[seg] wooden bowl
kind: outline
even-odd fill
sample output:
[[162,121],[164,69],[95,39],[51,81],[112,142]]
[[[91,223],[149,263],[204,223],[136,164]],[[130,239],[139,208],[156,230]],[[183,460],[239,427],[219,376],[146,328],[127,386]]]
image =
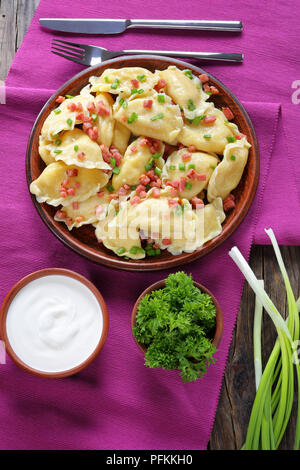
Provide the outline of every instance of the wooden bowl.
[[93,75],[100,75],[106,68],[119,68],[129,66],[137,66],[144,67],[152,71],[164,69],[173,64],[181,69],[190,68],[195,74],[206,73],[210,78],[210,82],[220,90],[220,95],[213,95],[213,100],[217,106],[229,106],[235,115],[234,121],[239,127],[240,131],[246,135],[251,147],[249,154],[248,162],[239,185],[233,192],[237,208],[227,215],[221,234],[209,241],[192,253],[185,253],[175,256],[165,250],[158,256],[137,260],[126,260],[116,255],[97,242],[93,226],[83,226],[70,232],[65,224],[54,220],[54,215],[57,209],[45,203],[39,204],[34,195],[31,195],[34,206],[44,222],[58,239],[79,254],[96,263],[119,269],[138,271],[150,271],[171,268],[194,260],[210,252],[228,238],[239,225],[246,215],[255,195],[259,177],[259,153],[257,141],[254,129],[249,117],[244,108],[234,95],[218,80],[205,71],[193,65],[179,60],[157,56],[129,56],[109,60],[102,64],[85,69],[66,83],[50,98],[41,111],[32,129],[27,148],[26,163],[26,172],[28,187],[41,173],[45,166],[38,152],[40,131],[46,118],[52,110],[56,107],[55,100],[59,95],[77,95],[81,88],[88,83],[89,77]]
[[[223,330],[223,316],[222,311],[218,302],[214,295],[204,286],[194,281],[194,285],[202,292],[207,294],[211,297],[216,309],[216,326],[215,333],[213,338],[212,343],[216,348],[219,346],[222,336]],[[161,289],[165,287],[165,278],[151,285],[143,291],[137,300],[132,311],[131,318],[131,329],[136,325],[136,318],[138,311],[138,307],[143,297],[147,294],[149,294],[155,290]],[[143,354],[146,354],[147,348],[144,344],[137,341],[134,335],[132,335],[137,345]]]
[[[14,362],[23,370],[39,377],[48,378],[61,378],[76,374],[86,367],[94,360],[101,350],[105,342],[108,332],[109,320],[107,306],[102,296],[96,287],[88,279],[73,271],[60,268],[47,268],[32,273],[18,281],[8,293],[4,300],[0,310],[0,336],[5,344],[6,351]],[[6,321],[7,315],[11,302],[19,291],[30,282],[38,278],[52,275],[59,275],[68,276],[82,283],[89,288],[96,298],[100,306],[102,313],[103,323],[103,327],[100,339],[94,351],[87,359],[77,366],[71,369],[58,372],[46,372],[35,369],[29,366],[20,359],[12,347],[8,338],[6,327]]]

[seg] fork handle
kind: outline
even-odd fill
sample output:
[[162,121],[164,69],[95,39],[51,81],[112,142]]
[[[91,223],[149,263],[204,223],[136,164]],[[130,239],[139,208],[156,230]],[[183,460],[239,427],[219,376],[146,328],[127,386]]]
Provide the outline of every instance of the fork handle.
[[143,50],[125,50],[119,52],[131,55],[156,55],[174,57],[189,58],[193,58],[209,60],[229,61],[238,62],[243,62],[243,54],[239,53],[224,53],[202,52],[173,51],[148,50],[147,51]]
[[200,20],[153,20],[135,19],[133,20],[128,20],[128,28],[132,27],[147,28],[164,28],[172,29],[170,28],[182,29],[224,31],[240,32],[243,28],[242,21],[222,21]]

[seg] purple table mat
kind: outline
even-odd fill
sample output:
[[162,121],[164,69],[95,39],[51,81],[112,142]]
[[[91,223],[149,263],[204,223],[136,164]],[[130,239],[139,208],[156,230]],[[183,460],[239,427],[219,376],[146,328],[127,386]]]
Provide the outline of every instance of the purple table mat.
[[[61,380],[40,379],[26,374],[10,361],[0,367],[0,421],[6,424],[0,427],[0,449],[206,449],[212,427],[227,356],[243,287],[243,280],[227,253],[236,244],[248,259],[251,243],[268,243],[263,228],[272,226],[281,244],[300,244],[298,139],[299,107],[291,102],[292,82],[297,79],[299,27],[295,10],[297,3],[277,6],[269,0],[261,4],[216,0],[211,4],[205,4],[205,16],[200,2],[188,0],[181,5],[171,1],[164,5],[156,0],[142,6],[134,0],[107,3],[51,0],[51,2],[42,1],[6,80],[6,105],[0,105],[0,164],[2,179],[0,194],[1,235],[0,257],[1,300],[16,281],[32,271],[51,266],[73,269],[89,278],[101,291],[107,303],[110,316],[110,331],[103,351],[91,365],[76,376]],[[217,355],[217,361],[202,380],[189,384],[182,384],[177,372],[146,369],[143,364],[143,358],[131,337],[130,314],[135,300],[144,288],[175,270],[152,273],[127,273],[95,265],[83,259],[60,243],[42,223],[31,202],[25,179],[25,150],[29,134],[36,116],[53,91],[83,67],[48,54],[53,33],[39,28],[38,17],[53,17],[58,17],[119,17],[231,19],[242,19],[246,28],[242,35],[209,33],[145,32],[133,30],[122,36],[110,37],[80,37],[72,36],[71,40],[102,45],[112,49],[127,48],[148,48],[151,37],[151,48],[245,52],[245,62],[243,66],[207,64],[202,66],[222,81],[243,101],[256,129],[261,153],[261,175],[257,194],[248,215],[234,234],[211,254],[182,268],[209,288],[219,300],[224,316],[224,333]]]

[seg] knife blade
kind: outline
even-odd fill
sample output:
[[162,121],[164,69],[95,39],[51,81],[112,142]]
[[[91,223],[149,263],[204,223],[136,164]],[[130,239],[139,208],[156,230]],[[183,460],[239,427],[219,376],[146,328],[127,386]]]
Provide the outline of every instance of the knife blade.
[[243,28],[242,21],[222,21],[200,20],[148,20],[110,19],[90,19],[52,18],[40,18],[39,21],[41,25],[47,28],[58,31],[74,33],[95,34],[119,34],[123,32],[128,28],[152,28],[196,30],[205,30],[222,31],[241,32]]

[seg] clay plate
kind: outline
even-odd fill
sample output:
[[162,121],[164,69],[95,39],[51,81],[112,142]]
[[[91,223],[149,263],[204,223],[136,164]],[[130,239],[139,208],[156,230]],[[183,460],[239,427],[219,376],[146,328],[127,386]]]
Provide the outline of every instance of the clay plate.
[[[23,370],[39,377],[48,378],[61,378],[76,374],[90,364],[97,356],[103,347],[108,333],[109,320],[107,306],[102,296],[96,287],[87,279],[83,276],[73,271],[60,268],[47,268],[32,273],[18,281],[8,293],[4,300],[0,310],[0,338],[2,338],[5,344],[6,351],[13,361]],[[68,370],[57,372],[44,372],[33,368],[29,366],[20,359],[14,351],[10,344],[6,330],[6,319],[9,308],[12,301],[18,292],[26,285],[35,279],[50,275],[60,275],[72,277],[82,283],[92,291],[98,302],[102,311],[103,325],[102,334],[96,347],[92,354],[83,362],[77,366]]]
[[[216,309],[216,327],[214,337],[211,343],[217,348],[219,345],[222,337],[223,329],[223,316],[222,311],[218,302],[214,295],[204,286],[194,281],[194,284],[201,292],[206,293],[211,296]],[[164,279],[151,285],[143,291],[137,300],[132,311],[131,318],[131,329],[136,325],[136,317],[138,309],[139,304],[142,299],[146,294],[150,294],[152,291],[164,288],[165,286],[165,279]],[[136,343],[139,348],[144,355],[147,349],[145,345],[137,341],[134,336],[133,336]]]
[[228,215],[223,225],[223,230],[220,235],[206,243],[200,248],[192,253],[185,253],[175,256],[164,250],[161,255],[140,260],[124,260],[97,242],[93,226],[83,226],[70,232],[64,224],[54,220],[54,215],[57,209],[45,203],[39,205],[35,196],[31,195],[34,206],[44,222],[56,237],[73,250],[88,259],[96,263],[119,269],[137,271],[150,271],[170,268],[192,261],[210,252],[224,241],[234,232],[246,215],[254,198],[259,178],[259,153],[257,141],[254,129],[249,117],[244,108],[234,95],[218,80],[202,69],[188,63],[174,59],[156,56],[139,56],[129,56],[110,60],[100,65],[88,68],[81,72],[66,83],[50,98],[41,111],[32,129],[27,148],[26,161],[26,172],[28,187],[41,173],[45,166],[38,152],[40,131],[47,116],[56,107],[55,100],[59,95],[77,95],[81,88],[87,84],[90,76],[102,74],[106,68],[118,68],[130,66],[138,66],[146,68],[152,71],[165,69],[170,65],[174,65],[181,69],[190,68],[195,74],[206,73],[210,78],[210,83],[220,90],[220,95],[213,95],[213,100],[216,106],[229,106],[235,117],[234,121],[239,127],[240,131],[246,135],[251,147],[249,154],[248,162],[239,185],[233,192],[235,197],[236,207],[234,211]]

